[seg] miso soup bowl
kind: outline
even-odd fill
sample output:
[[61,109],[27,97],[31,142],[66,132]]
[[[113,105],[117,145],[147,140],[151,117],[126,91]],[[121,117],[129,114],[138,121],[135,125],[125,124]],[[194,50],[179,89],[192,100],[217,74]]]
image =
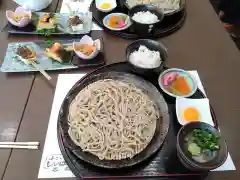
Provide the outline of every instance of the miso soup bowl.
[[[206,123],[202,122],[192,122],[182,126],[177,135],[177,145],[176,143],[177,153],[178,157],[183,166],[190,170],[195,171],[209,171],[215,169],[219,167],[226,161],[228,154],[227,146],[225,141],[218,130],[212,126]],[[216,156],[211,160],[204,163],[201,163],[194,160],[190,152],[188,152],[185,139],[187,135],[193,131],[195,129],[201,129],[206,130],[214,134],[219,137],[220,137],[218,141],[220,148],[218,151]]]

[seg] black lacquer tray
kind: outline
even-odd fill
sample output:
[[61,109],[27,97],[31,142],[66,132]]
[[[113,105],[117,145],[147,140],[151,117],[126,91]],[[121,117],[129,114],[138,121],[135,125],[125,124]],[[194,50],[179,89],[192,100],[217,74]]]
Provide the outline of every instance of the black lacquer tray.
[[102,27],[105,31],[113,35],[119,36],[119,37],[127,39],[152,38],[158,38],[169,35],[170,34],[176,31],[181,28],[184,23],[184,22],[186,15],[185,4],[185,0],[181,0],[181,10],[175,13],[170,15],[166,15],[163,20],[156,27],[152,32],[143,37],[135,33],[132,27],[129,27],[128,29],[121,31],[113,31],[106,28],[103,24],[103,18],[108,14],[116,12],[121,12],[127,14],[128,14],[128,8],[123,6],[121,0],[118,0],[117,3],[118,6],[112,11],[108,13],[100,12],[96,7],[95,2],[94,0],[90,6],[90,11],[92,12],[93,18],[98,25]]
[[[170,125],[168,131],[168,133],[162,146],[154,155],[142,162],[130,168],[114,169],[111,170],[94,166],[81,160],[74,155],[71,151],[64,143],[58,122],[58,139],[61,152],[66,162],[71,170],[75,175],[78,179],[85,178],[91,178],[95,179],[108,178],[133,178],[156,177],[160,177],[163,179],[175,178],[180,179],[200,179],[204,178],[208,174],[201,174],[190,171],[183,167],[178,160],[176,152],[176,136],[179,129],[181,127],[177,120],[175,112],[175,99],[171,98],[167,95],[162,92],[158,86],[158,73],[151,77],[146,77],[150,82],[155,85],[162,94],[168,105],[170,116]],[[97,69],[86,76],[83,79],[90,75],[93,75],[97,73],[112,71],[125,72],[134,74],[133,70],[129,64],[124,62],[105,66]],[[190,98],[205,98],[204,94],[200,90],[196,90],[198,91]],[[216,117],[211,106],[212,118],[216,127],[218,127]]]

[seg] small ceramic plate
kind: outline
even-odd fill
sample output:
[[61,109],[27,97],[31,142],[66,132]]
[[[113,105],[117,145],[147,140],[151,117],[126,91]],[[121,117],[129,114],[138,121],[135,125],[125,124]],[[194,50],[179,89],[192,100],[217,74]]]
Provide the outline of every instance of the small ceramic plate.
[[[161,73],[158,79],[158,83],[160,87],[164,92],[170,96],[175,97],[189,97],[193,95],[197,90],[197,83],[193,76],[188,72],[182,69],[174,68],[170,68],[172,69],[168,69]],[[167,80],[167,81],[171,81],[172,76],[171,75],[173,74],[177,74],[179,76],[184,76],[187,82],[191,89],[190,93],[189,93],[185,95],[177,95],[168,90],[168,86],[166,84],[166,78]]]
[[[99,11],[104,12],[106,13],[111,11],[117,7],[117,5],[116,0],[96,0],[96,7]],[[104,3],[108,3],[112,6],[109,8],[105,9],[100,6]]]
[[[23,8],[19,6],[20,7],[17,7],[15,11],[7,10],[6,13],[6,17],[9,23],[10,23],[15,26],[20,27],[20,28],[23,27],[27,26],[31,21],[32,15],[31,11],[28,11]],[[23,14],[28,16],[26,17],[22,17],[19,22],[15,22],[17,21],[13,20],[14,18],[14,16],[19,15],[21,15],[19,14],[23,15]]]
[[[78,57],[80,57],[82,59],[87,60],[95,58],[97,56],[101,49],[101,43],[99,39],[94,40],[89,36],[85,35],[79,40],[81,41],[75,42],[74,40],[73,45],[73,47],[74,51]],[[93,45],[95,44],[96,49],[89,55],[88,56],[79,51],[76,50],[76,48],[78,45],[82,45],[84,44]]]
[[[130,21],[129,16],[123,13],[111,13],[104,17],[103,22],[104,26],[109,29],[115,31],[119,31],[124,30],[130,27],[131,26],[131,22]],[[113,16],[127,16],[127,19],[125,21],[125,26],[120,28],[115,28],[111,27],[108,25],[110,18],[111,17]]]
[[195,119],[196,122],[197,121],[204,122],[213,126],[214,126],[210,110],[209,100],[208,98],[200,99],[192,99],[177,97],[176,100],[176,111],[178,122],[182,125],[184,125],[190,122],[193,122],[195,120],[192,121],[186,120],[186,118],[193,117],[198,117],[198,119]]

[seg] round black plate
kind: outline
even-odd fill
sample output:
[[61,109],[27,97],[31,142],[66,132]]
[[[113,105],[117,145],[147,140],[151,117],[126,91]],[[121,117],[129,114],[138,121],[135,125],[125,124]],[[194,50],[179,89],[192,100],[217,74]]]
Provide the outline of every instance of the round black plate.
[[[80,159],[84,161],[99,167],[112,169],[116,169],[130,167],[139,163],[145,160],[156,152],[161,146],[165,138],[168,131],[170,121],[169,120],[169,116],[168,107],[163,97],[156,87],[149,82],[138,76],[129,73],[123,72],[117,72],[112,71],[108,72],[105,72],[93,75],[91,74],[80,80],[73,86],[65,98],[62,105],[60,109],[58,120],[63,137],[64,142],[73,153]],[[145,149],[134,157],[130,159],[129,158],[121,160],[101,160],[96,156],[86,152],[83,152],[80,147],[75,144],[71,139],[68,133],[69,125],[68,126],[69,107],[71,103],[82,89],[88,85],[101,79],[112,79],[119,80],[123,82],[130,83],[141,89],[153,100],[154,100],[160,111],[161,117],[157,122],[156,129],[153,137],[151,141]]]
[[91,13],[92,11],[93,18],[97,24],[103,28],[106,31],[114,35],[118,36],[122,38],[130,39],[149,38],[159,38],[163,36],[166,36],[174,32],[180,28],[183,24],[186,16],[185,4],[185,0],[182,0],[182,6],[181,10],[174,14],[165,16],[163,20],[156,27],[151,33],[143,37],[141,37],[133,31],[132,27],[122,31],[113,31],[106,28],[103,24],[103,18],[108,14],[116,12],[122,12],[126,14],[128,14],[128,9],[123,7],[120,3],[122,1],[118,2],[118,6],[112,11],[108,13],[99,12],[97,8],[96,9],[95,1],[92,2],[90,8]]
[[[175,100],[171,98],[167,95],[162,92],[162,94],[167,102],[170,113],[170,126],[168,131],[167,136],[161,148],[152,156],[145,161],[131,168],[126,168],[115,170],[111,170],[97,167],[83,161],[76,156],[71,151],[68,147],[68,145],[63,142],[62,134],[59,121],[58,124],[58,136],[59,146],[63,157],[71,170],[77,178],[122,178],[133,177],[137,178],[142,177],[148,177],[175,176],[173,177],[183,176],[187,175],[189,177],[196,174],[184,168],[178,160],[176,154],[176,136],[178,131],[181,127],[177,121],[177,118],[175,112]],[[124,72],[133,74],[132,68],[129,64],[125,62],[121,62],[101,67],[88,74],[92,75],[104,72],[113,71]],[[200,90],[196,90],[198,91],[190,98],[205,98],[205,96]],[[216,128],[218,128],[218,125],[215,114],[211,105],[211,114]],[[157,87],[158,79],[158,74],[152,78],[148,80]],[[85,76],[83,79],[87,78],[89,76]],[[157,89],[161,92],[160,88]]]

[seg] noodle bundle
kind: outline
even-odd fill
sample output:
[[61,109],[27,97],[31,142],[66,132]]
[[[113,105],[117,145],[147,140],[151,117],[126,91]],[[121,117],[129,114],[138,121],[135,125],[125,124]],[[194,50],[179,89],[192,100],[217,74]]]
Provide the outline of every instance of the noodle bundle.
[[145,149],[150,142],[155,132],[157,119],[160,117],[159,111],[156,105],[142,90],[131,84],[111,79],[103,79],[95,82],[82,89],[69,106],[69,119],[68,117],[69,128],[68,133],[74,143],[80,147],[83,151],[88,152],[96,156],[102,160],[119,160],[129,158],[131,158]]

